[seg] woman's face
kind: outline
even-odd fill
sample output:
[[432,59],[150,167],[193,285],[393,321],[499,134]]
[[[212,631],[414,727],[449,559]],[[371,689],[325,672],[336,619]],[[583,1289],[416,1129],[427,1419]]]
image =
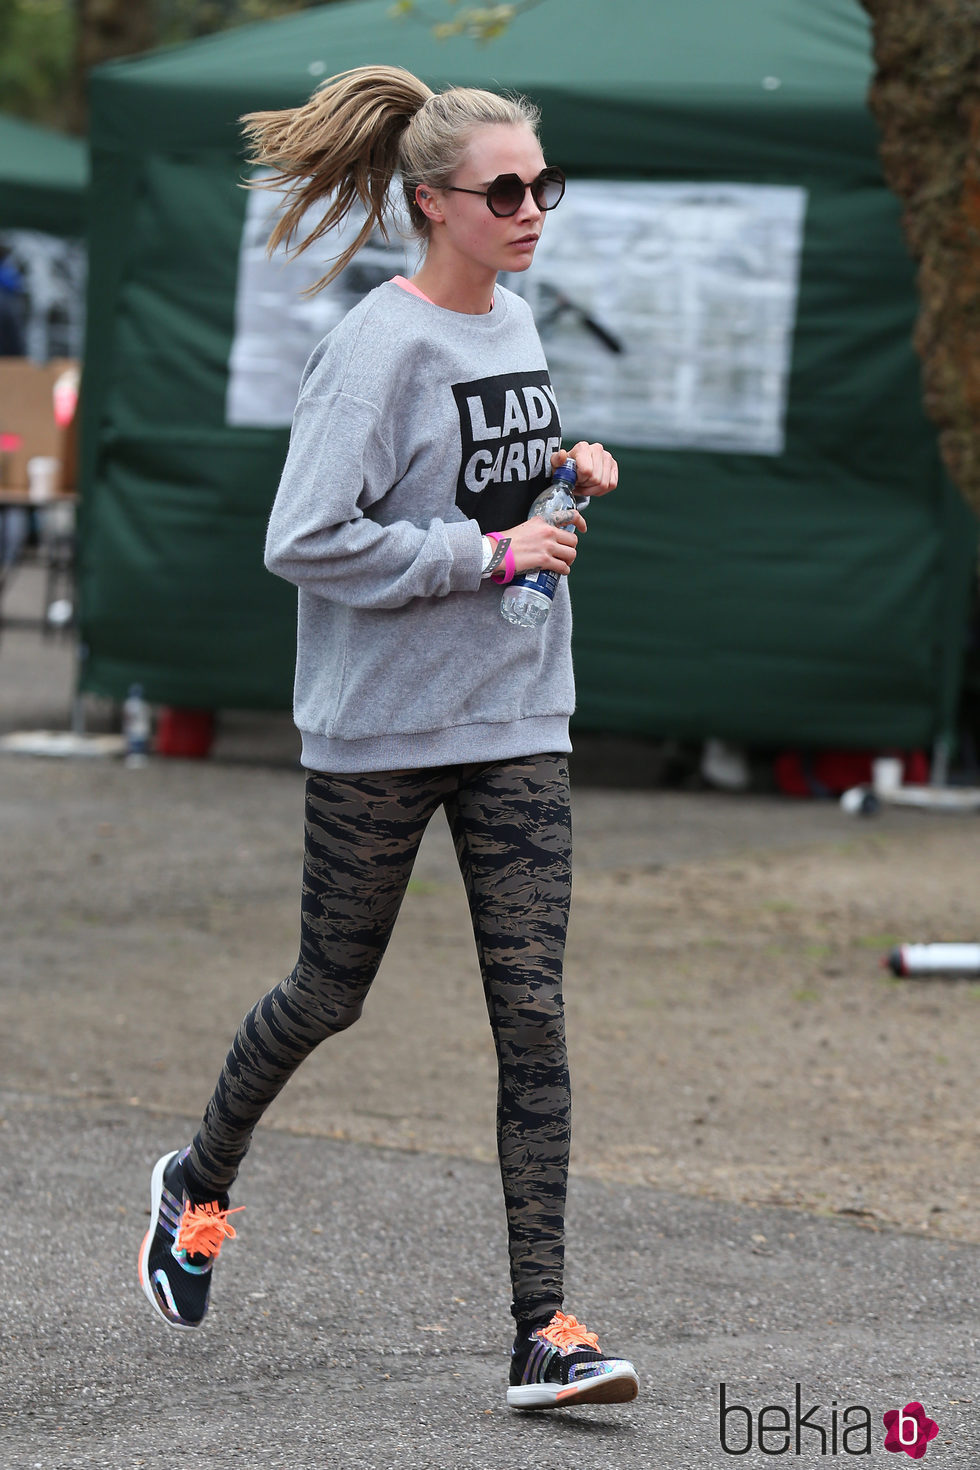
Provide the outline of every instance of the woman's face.
[[513,216],[497,218],[486,204],[485,190],[498,175],[515,174],[525,182],[532,182],[546,165],[542,150],[532,130],[524,124],[489,124],[475,130],[451,182],[455,189],[473,189],[480,193],[456,192],[452,189],[434,190],[442,217],[442,244],[463,262],[497,272],[519,272],[528,269],[546,216],[526,189],[522,203]]

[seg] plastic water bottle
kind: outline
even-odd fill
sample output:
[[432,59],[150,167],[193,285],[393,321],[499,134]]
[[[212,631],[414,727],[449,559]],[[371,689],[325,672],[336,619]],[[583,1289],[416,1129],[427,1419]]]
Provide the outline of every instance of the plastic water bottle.
[[132,684],[123,705],[123,730],[125,750],[125,766],[132,768],[146,766],[148,758],[151,724],[151,713],[149,705],[143,696],[143,690],[141,684]]
[[[503,589],[500,606],[501,616],[515,626],[528,629],[542,625],[549,615],[560,574],[539,569],[519,574]],[[554,471],[551,484],[533,501],[528,518],[541,517],[553,526],[568,522],[577,506],[586,502],[577,500],[573,493],[577,472],[575,462],[569,458],[565,464]]]

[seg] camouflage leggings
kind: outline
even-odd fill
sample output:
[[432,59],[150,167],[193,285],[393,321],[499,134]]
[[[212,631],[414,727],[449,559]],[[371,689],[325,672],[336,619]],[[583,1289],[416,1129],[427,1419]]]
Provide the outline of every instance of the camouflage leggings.
[[561,1306],[570,1107],[561,982],[571,878],[567,760],[561,755],[541,755],[515,761],[355,776],[308,774],[300,957],[291,975],[257,1003],[240,1027],[188,1159],[192,1175],[209,1189],[225,1191],[234,1179],[256,1124],[301,1061],[323,1040],[356,1022],[389,940],[426,824],[441,804],[446,808],[469,903],[498,1064],[497,1136],[507,1218],[515,1316],[527,1319]]

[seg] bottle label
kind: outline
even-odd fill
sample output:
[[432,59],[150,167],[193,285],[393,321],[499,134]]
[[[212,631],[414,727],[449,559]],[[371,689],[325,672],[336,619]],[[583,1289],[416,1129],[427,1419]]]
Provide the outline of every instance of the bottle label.
[[514,585],[520,585],[553,599],[558,584],[559,574],[543,570],[539,570],[526,573],[514,579]]

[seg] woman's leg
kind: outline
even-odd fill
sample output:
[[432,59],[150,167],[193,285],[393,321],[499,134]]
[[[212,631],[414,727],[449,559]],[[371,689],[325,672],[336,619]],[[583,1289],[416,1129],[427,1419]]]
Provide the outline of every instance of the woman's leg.
[[301,940],[298,962],[289,976],[255,1005],[241,1024],[184,1166],[194,1192],[224,1194],[233,1182],[259,1119],[305,1057],[324,1039],[350,1026],[358,1018],[388,942],[428,819],[447,794],[446,772],[422,771],[339,777],[311,772],[307,780]]
[[515,1317],[523,1324],[550,1317],[563,1303],[564,1213],[570,1132],[570,1099],[561,982],[571,883],[571,832],[567,761],[562,755],[547,755],[469,769],[446,805],[469,902],[498,1060],[498,1147],[507,1216]]

